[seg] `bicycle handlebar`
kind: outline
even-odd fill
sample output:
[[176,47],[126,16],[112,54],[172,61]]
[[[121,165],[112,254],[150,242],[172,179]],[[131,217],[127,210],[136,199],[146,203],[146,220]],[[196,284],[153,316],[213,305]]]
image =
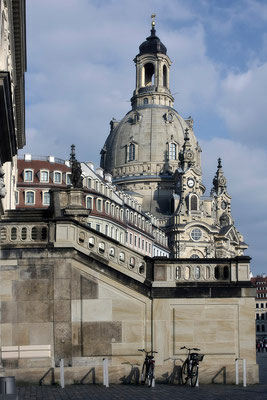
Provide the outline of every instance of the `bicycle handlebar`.
[[190,351],[191,350],[200,351],[200,349],[198,348],[188,348],[185,346],[179,348],[182,349],[186,349]]
[[147,351],[144,349],[138,349],[138,351],[144,352],[148,354],[151,353],[151,354],[154,353],[159,353],[156,351]]

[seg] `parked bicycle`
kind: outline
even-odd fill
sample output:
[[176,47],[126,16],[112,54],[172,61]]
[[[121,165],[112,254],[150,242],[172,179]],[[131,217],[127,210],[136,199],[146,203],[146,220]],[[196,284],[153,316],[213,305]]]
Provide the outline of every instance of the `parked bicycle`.
[[142,369],[141,378],[141,383],[143,384],[147,383],[149,388],[150,387],[153,385],[154,385],[155,375],[154,377],[155,362],[154,358],[153,353],[159,353],[156,351],[147,351],[144,349],[138,349],[138,351],[145,352],[145,358]]
[[[205,356],[196,352],[201,350],[197,348],[188,348],[184,346],[179,349],[185,349],[189,352],[188,353],[187,357],[182,366],[181,372],[181,376],[182,384],[185,385],[189,380],[190,378],[191,387],[195,387],[198,380],[199,362],[203,360],[204,357]],[[193,350],[195,352],[190,352]]]

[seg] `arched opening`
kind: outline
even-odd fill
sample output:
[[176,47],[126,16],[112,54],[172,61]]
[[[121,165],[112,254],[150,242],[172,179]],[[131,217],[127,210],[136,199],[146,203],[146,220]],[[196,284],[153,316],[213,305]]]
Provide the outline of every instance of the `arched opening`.
[[132,143],[130,143],[129,148],[129,161],[134,161],[135,159],[135,145]]
[[198,208],[197,196],[196,195],[192,195],[190,199],[190,208],[192,212],[192,210],[194,211],[195,209],[195,212]]
[[154,65],[151,63],[149,63],[144,66],[145,76],[145,86],[150,86],[154,85]]
[[163,86],[166,87],[167,87],[167,68],[165,64],[163,67]]
[[176,160],[177,158],[177,147],[175,143],[170,143],[169,148],[169,159],[172,160]]

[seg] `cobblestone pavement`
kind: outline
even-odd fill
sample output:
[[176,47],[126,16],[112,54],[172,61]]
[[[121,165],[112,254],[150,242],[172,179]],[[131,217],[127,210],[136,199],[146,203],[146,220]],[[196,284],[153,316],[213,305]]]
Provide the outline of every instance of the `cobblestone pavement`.
[[150,389],[146,386],[138,385],[111,385],[108,389],[100,385],[72,385],[62,389],[58,386],[27,386],[18,388],[20,400],[114,400],[130,400],[134,399],[143,400],[167,400],[165,399],[190,400],[267,400],[267,352],[265,353],[257,353],[257,361],[259,365],[260,375],[260,385],[251,385],[246,387],[230,385],[202,385],[193,389],[189,386],[184,386],[157,384],[155,388]]
[[19,388],[20,399],[27,400],[105,400],[130,400],[134,399],[143,400],[162,400],[171,399],[194,400],[247,400],[267,400],[267,385],[252,385],[245,388],[241,386],[223,385],[204,385],[200,387],[192,388],[189,386],[174,386],[159,384],[154,388],[149,388],[146,386],[136,385],[112,385],[108,388],[98,385],[76,385],[68,386],[64,389],[57,387],[44,387],[32,386]]

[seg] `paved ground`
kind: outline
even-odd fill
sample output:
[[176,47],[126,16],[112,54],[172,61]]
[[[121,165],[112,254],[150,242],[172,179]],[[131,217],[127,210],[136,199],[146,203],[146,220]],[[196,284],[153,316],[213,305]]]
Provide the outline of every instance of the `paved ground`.
[[37,386],[19,387],[19,399],[22,400],[112,400],[130,400],[134,399],[143,400],[168,400],[166,399],[196,400],[267,400],[267,353],[258,353],[257,358],[260,368],[260,385],[251,385],[246,387],[229,385],[202,385],[193,389],[189,386],[182,386],[157,384],[155,388],[150,389],[146,386],[138,385],[111,385],[108,389],[100,385],[77,385],[67,386],[64,390],[57,386],[45,386],[41,387]]
[[198,388],[164,385],[162,384],[150,389],[146,386],[124,385],[113,385],[108,388],[98,385],[76,385],[69,386],[64,389],[52,387],[28,387],[20,388],[20,398],[24,400],[102,400],[130,400],[134,399],[143,400],[161,400],[172,399],[195,400],[248,400],[267,400],[267,385],[257,385],[249,386],[245,388],[241,387],[226,385],[204,385]]

